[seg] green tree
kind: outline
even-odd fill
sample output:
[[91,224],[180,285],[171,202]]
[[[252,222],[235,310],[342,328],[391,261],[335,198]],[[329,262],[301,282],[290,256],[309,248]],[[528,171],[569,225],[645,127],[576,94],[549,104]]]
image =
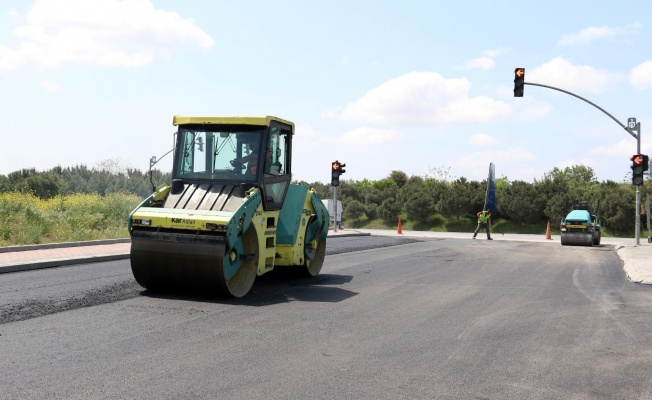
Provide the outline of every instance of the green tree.
[[425,188],[421,188],[411,196],[405,205],[407,216],[410,220],[417,222],[425,223],[429,218],[435,214],[435,204],[430,193],[430,191]]
[[404,172],[395,170],[390,173],[389,178],[390,179],[394,181],[396,185],[399,189],[403,187],[407,182],[408,180],[408,176]]
[[64,186],[64,182],[60,176],[51,172],[48,172],[40,174],[36,174],[25,179],[24,183],[31,193],[42,199],[49,199],[55,197],[60,194],[61,190]]
[[361,190],[359,185],[352,181],[341,181],[338,191],[338,196],[344,203],[345,199],[347,203],[351,202],[353,199],[364,203],[364,196]]
[[376,181],[374,182],[373,183],[373,187],[381,192],[385,192],[389,193],[397,191],[398,187],[396,183],[393,179],[387,178]]
[[448,188],[442,194],[437,207],[440,213],[446,217],[454,217],[459,223],[462,216],[473,215],[477,212],[473,206],[473,201],[472,201],[468,183],[465,178],[460,178],[450,184]]
[[401,207],[394,197],[389,197],[384,200],[381,205],[378,212],[379,215],[383,220],[385,224],[390,225],[397,224],[400,212],[401,212]]
[[477,212],[483,209],[485,204],[485,200],[487,188],[487,182],[486,180],[482,182],[474,181],[470,181],[466,183],[465,191],[468,193],[470,204],[469,216],[473,216],[477,214]]
[[399,189],[398,194],[398,200],[403,203],[407,203],[414,194],[426,188],[423,177],[418,176],[411,176],[403,186]]
[[380,206],[373,204],[366,203],[365,205],[364,203],[365,212],[366,217],[371,220],[378,218],[378,210]]
[[440,201],[443,193],[449,188],[449,184],[445,181],[433,179],[432,178],[428,178],[424,180],[424,185],[429,192],[433,201],[433,203],[437,208],[437,205]]
[[329,185],[318,182],[308,183],[304,181],[295,181],[292,183],[301,185],[306,186],[315,190],[316,194],[322,199],[328,199],[332,198],[332,194],[330,191]]
[[594,172],[591,168],[579,165],[571,167],[567,167],[563,169],[555,168],[551,171],[545,174],[543,180],[535,182],[537,189],[541,194],[547,200],[544,212],[549,221],[558,222],[562,220],[578,201],[590,201],[594,188],[597,183]]
[[547,218],[544,212],[546,205],[545,199],[539,195],[534,185],[530,183],[522,181],[515,181],[502,189],[501,194],[501,202],[498,202],[497,207],[501,216],[511,220],[532,223],[539,222]]
[[594,212],[600,219],[604,228],[611,233],[625,234],[634,232],[635,222],[635,191],[630,184],[619,184],[612,181],[608,181],[599,185],[597,198],[600,200],[600,209]]
[[349,201],[344,208],[344,217],[348,219],[354,219],[359,221],[359,218],[363,215],[365,211],[365,206],[359,201],[354,199]]
[[378,217],[378,211],[384,199],[381,191],[372,186],[367,188],[366,187],[364,204],[365,206],[365,212],[366,216],[370,219],[374,219]]

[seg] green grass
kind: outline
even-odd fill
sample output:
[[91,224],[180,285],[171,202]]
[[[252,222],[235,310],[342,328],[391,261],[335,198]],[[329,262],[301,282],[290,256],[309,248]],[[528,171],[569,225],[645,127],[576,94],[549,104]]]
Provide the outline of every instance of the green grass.
[[143,200],[139,197],[129,194],[115,193],[104,197],[88,194],[77,194],[57,197],[43,201],[32,194],[12,193],[0,193],[0,246],[4,246],[51,243],[124,238],[128,238],[127,218],[131,211]]

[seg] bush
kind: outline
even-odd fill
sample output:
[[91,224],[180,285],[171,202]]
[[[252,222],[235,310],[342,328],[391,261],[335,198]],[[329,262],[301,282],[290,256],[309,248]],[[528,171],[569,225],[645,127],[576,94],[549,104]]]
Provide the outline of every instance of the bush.
[[379,216],[380,216],[385,224],[392,226],[398,222],[399,215],[401,211],[401,206],[394,198],[390,197],[383,201],[378,211]]
[[142,200],[139,196],[120,193],[114,193],[104,197],[94,194],[59,195],[47,200],[43,200],[31,194],[10,192],[0,194],[0,246],[79,241],[122,238],[128,237],[127,222],[128,215]]

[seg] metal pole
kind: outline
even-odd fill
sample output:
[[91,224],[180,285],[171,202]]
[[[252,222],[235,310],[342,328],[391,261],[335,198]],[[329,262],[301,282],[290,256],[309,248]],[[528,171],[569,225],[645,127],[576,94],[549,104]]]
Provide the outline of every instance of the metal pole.
[[[543,87],[563,92],[582,100],[590,104],[601,111],[608,116],[624,129],[631,135],[636,138],[631,129],[630,129],[623,124],[612,115],[602,108],[596,104],[578,95],[568,91],[558,88],[551,86],[540,84],[535,83],[525,82],[525,84]],[[640,129],[638,137],[640,138]],[[639,147],[640,145],[640,139],[639,140]]]
[[635,228],[636,232],[635,233],[636,245],[640,245],[640,215],[641,197],[640,186],[637,186],[636,191],[636,207],[635,224]]
[[648,239],[648,243],[652,243],[652,232],[650,224],[650,198],[649,194],[650,193],[646,194],[646,213],[647,221]]
[[334,185],[333,196],[333,218],[334,228],[334,232],[337,232],[337,193],[338,187]]
[[[641,195],[641,191],[640,186],[636,186],[636,200],[635,223],[635,234],[636,246],[640,245],[640,229]],[[641,131],[640,122],[636,123],[637,137],[636,135],[637,143],[637,154],[640,154],[641,150]]]

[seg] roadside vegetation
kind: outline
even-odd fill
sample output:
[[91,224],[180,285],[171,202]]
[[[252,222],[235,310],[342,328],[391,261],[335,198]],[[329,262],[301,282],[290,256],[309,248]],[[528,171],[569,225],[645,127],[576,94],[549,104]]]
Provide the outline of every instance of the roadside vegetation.
[[7,192],[0,194],[0,246],[35,244],[124,238],[128,237],[127,216],[142,200],[138,195],[124,193],[113,193],[103,196],[96,194],[82,194],[60,195],[47,199],[41,199],[30,193]]
[[[109,160],[92,169],[82,166],[67,168],[58,167],[40,173],[32,169],[17,171],[6,176],[0,174],[0,246],[124,238],[128,237],[127,216],[152,190],[149,174],[134,169],[117,168],[116,163]],[[439,168],[424,176],[408,176],[400,171],[392,171],[387,178],[376,181],[340,181],[337,198],[343,202],[345,228],[396,229],[400,218],[404,230],[470,232],[476,228],[475,214],[483,208],[487,183],[451,177],[448,169]],[[635,189],[629,182],[597,181],[592,170],[584,166],[575,166],[562,169],[555,168],[534,182],[510,181],[505,176],[496,180],[497,209],[494,213],[494,231],[505,233],[545,234],[548,220],[553,234],[559,233],[559,222],[577,201],[588,201],[594,213],[600,199],[598,216],[601,220],[605,236],[634,237]],[[319,182],[297,182],[314,188],[322,199],[332,198],[329,185]],[[154,170],[152,179],[155,184],[169,181],[171,176]],[[652,191],[652,185],[649,179],[642,188],[643,198]]]
[[[427,176],[408,176],[400,171],[392,171],[387,178],[377,181],[342,181],[338,190],[338,200],[342,201],[344,210],[343,219],[346,227],[353,228],[386,229],[396,229],[400,217],[403,230],[472,232],[477,224],[476,213],[483,209],[487,182],[469,181],[464,177],[456,179],[450,176],[448,168],[432,169]],[[495,231],[504,233],[545,234],[549,221],[552,234],[559,234],[559,223],[578,201],[588,201],[592,211],[602,220],[603,236],[634,237],[635,215],[635,188],[627,181],[619,183],[612,181],[598,182],[592,169],[581,165],[562,169],[556,168],[533,182],[511,181],[505,176],[496,180],[497,210],[494,210],[493,224]],[[332,198],[328,184],[313,183],[308,185],[314,187],[322,198]],[[652,191],[652,182],[648,180],[642,188],[642,198]],[[643,218],[641,227],[645,226]]]

